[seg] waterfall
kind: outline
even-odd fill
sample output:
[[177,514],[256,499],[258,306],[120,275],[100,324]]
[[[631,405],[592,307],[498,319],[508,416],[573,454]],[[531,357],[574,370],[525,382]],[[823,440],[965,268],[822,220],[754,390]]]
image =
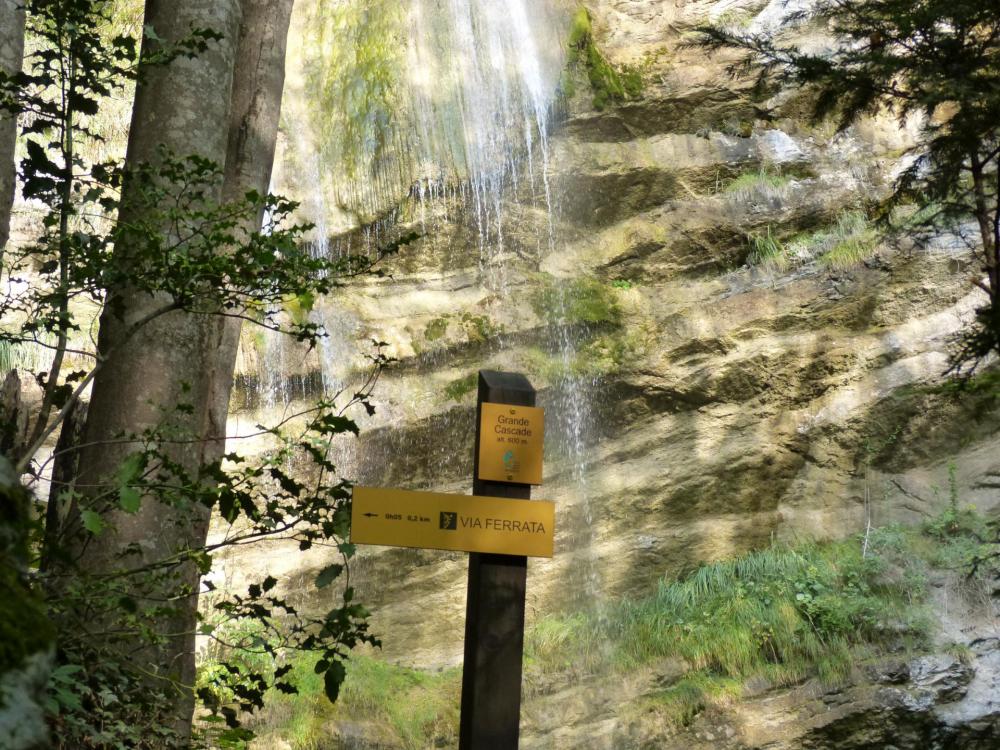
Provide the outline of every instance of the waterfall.
[[[431,238],[457,222],[467,225],[470,241],[466,251],[475,254],[478,286],[493,311],[526,303],[511,296],[525,289],[524,269],[517,270],[519,244],[532,243],[539,259],[559,250],[558,212],[550,178],[550,136],[565,64],[570,12],[559,0],[407,0],[314,0],[298,5],[292,29],[303,49],[290,66],[284,106],[285,143],[279,161],[279,187],[302,201],[303,216],[316,226],[314,252],[325,254],[371,254],[407,229]],[[540,399],[548,408],[547,490],[573,499],[578,519],[567,540],[574,555],[572,587],[588,605],[598,599],[600,584],[587,486],[587,436],[592,382],[575,371],[580,337],[569,322],[568,284],[553,282],[551,341],[542,344],[559,366]],[[311,313],[331,334],[316,353],[327,394],[348,386],[360,360],[359,323],[332,304]],[[345,442],[335,462],[351,477],[378,475],[370,466],[398,461],[422,446],[406,445],[402,436],[375,456],[370,446],[362,462],[352,442]],[[377,416],[361,419],[363,429],[406,421],[410,392],[384,403],[376,392]],[[280,376],[262,374],[258,380],[265,392],[260,402],[275,409],[293,395]],[[516,335],[492,332],[490,346],[501,355],[500,367],[523,367],[523,363],[501,359],[518,346]],[[270,339],[264,367],[302,360],[283,351],[287,341]],[[443,364],[448,353],[422,352],[423,367]],[[441,451],[436,460],[457,465],[467,457]],[[445,433],[457,426],[449,411],[436,426]],[[542,217],[527,229],[524,215]],[[455,410],[454,420],[468,419],[468,411]]]

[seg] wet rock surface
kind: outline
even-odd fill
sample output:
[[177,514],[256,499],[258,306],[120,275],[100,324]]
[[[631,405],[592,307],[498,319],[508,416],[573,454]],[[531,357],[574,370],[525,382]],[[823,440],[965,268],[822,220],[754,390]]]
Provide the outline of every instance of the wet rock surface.
[[[378,412],[338,460],[343,470],[363,483],[457,492],[469,491],[475,395],[468,379],[480,368],[528,371],[549,417],[545,486],[534,493],[558,503],[556,558],[530,562],[528,619],[646,590],[663,576],[779,541],[847,536],[865,527],[865,497],[877,496],[872,523],[919,522],[944,508],[951,466],[960,501],[992,515],[1000,503],[1000,404],[989,391],[953,398],[942,385],[951,340],[982,300],[969,284],[970,255],[958,236],[880,244],[864,259],[845,267],[824,263],[815,246],[784,267],[751,260],[750,235],[773,235],[790,247],[813,240],[891,183],[912,134],[877,118],[840,133],[806,124],[802,99],[787,95],[765,114],[725,72],[726,61],[683,45],[695,26],[724,12],[745,13],[749,22],[777,24],[783,2],[589,1],[595,40],[612,65],[642,65],[643,95],[597,111],[586,88],[579,88],[550,134],[551,205],[538,180],[502,206],[510,217],[502,251],[478,254],[475,218],[454,210],[401,222],[423,236],[386,264],[387,277],[356,282],[319,311],[355,338],[386,340],[399,363],[383,376],[376,397]],[[761,686],[735,705],[710,708],[681,730],[636,712],[645,694],[669,678],[670,667],[609,684],[549,685],[525,697],[523,748],[991,748],[999,745],[996,620],[950,639],[964,648],[962,659],[943,650],[859,666],[848,683],[834,688],[811,682],[786,691]],[[360,598],[371,604],[386,659],[431,670],[461,662],[466,566],[464,555],[420,550],[363,550],[351,574]],[[319,385],[318,371],[347,378],[360,367],[359,350],[347,347],[286,358],[285,375]],[[304,555],[244,557],[233,569],[293,573],[303,583],[328,562],[319,550]],[[577,320],[554,320],[545,292],[581,276],[598,280],[601,293],[584,299]],[[575,394],[568,394],[558,342],[569,336],[581,354]],[[565,437],[575,398],[583,398],[575,447]]]

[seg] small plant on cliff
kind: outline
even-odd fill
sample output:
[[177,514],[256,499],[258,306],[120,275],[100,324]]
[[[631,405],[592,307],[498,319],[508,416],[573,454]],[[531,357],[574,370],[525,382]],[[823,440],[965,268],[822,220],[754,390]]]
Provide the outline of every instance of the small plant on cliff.
[[832,118],[842,130],[866,116],[887,112],[902,125],[914,120],[920,125],[918,142],[907,154],[910,159],[881,208],[880,217],[889,224],[903,206],[934,204],[937,210],[919,213],[917,224],[928,231],[944,227],[965,238],[980,264],[980,273],[971,281],[987,295],[972,326],[958,343],[950,368],[961,375],[971,373],[991,354],[1000,354],[1000,69],[1000,4],[981,0],[819,0],[809,11],[792,14],[791,23],[812,18],[832,33],[832,46],[802,48],[766,33],[748,33],[732,28],[704,26],[700,43],[709,49],[734,48],[746,52],[746,57],[730,69],[737,75],[756,75],[758,91],[764,99],[780,87],[803,88],[815,93],[814,122]]
[[769,224],[764,233],[752,233],[747,236],[749,250],[747,261],[751,266],[759,266],[779,270],[783,270],[790,265],[790,257],[785,246],[772,232],[772,228]]
[[[637,67],[625,65],[617,68],[610,63],[599,50],[593,38],[591,18],[587,8],[580,7],[573,15],[568,42],[568,57],[567,61],[569,65],[582,65],[587,74],[593,96],[593,107],[599,111],[606,109],[610,105],[637,98],[641,95],[643,87],[642,74]],[[568,82],[564,81],[563,92],[568,96],[572,94],[572,89]]]

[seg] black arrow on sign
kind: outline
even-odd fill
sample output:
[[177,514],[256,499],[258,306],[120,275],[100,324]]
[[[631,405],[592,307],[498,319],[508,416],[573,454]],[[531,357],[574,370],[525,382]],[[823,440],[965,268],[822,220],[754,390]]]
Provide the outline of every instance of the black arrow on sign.
[[362,514],[366,517],[370,517],[368,518],[375,517],[379,514],[369,512]]

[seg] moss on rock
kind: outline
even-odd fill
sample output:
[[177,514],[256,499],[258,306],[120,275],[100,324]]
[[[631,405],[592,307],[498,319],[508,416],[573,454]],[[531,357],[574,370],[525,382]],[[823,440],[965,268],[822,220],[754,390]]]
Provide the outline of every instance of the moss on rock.
[[449,400],[459,402],[476,389],[478,381],[478,376],[477,372],[472,372],[465,376],[449,382],[445,389],[445,395]]
[[[617,68],[610,63],[597,47],[593,38],[591,18],[588,9],[581,7],[573,14],[568,42],[568,62],[570,66],[581,65],[586,72],[593,95],[593,107],[599,111],[603,110],[610,105],[639,98],[643,90],[642,72],[636,67],[627,65]],[[563,93],[570,97],[574,93],[571,82],[564,80]]]
[[446,334],[448,326],[448,320],[444,317],[440,317],[432,320],[428,323],[425,329],[424,336],[426,340],[432,342],[442,338]]
[[620,325],[622,316],[622,312],[613,287],[596,278],[588,277],[581,277],[569,280],[558,280],[547,274],[543,274],[540,279],[540,284],[532,293],[530,300],[533,309],[540,318],[552,325]]

